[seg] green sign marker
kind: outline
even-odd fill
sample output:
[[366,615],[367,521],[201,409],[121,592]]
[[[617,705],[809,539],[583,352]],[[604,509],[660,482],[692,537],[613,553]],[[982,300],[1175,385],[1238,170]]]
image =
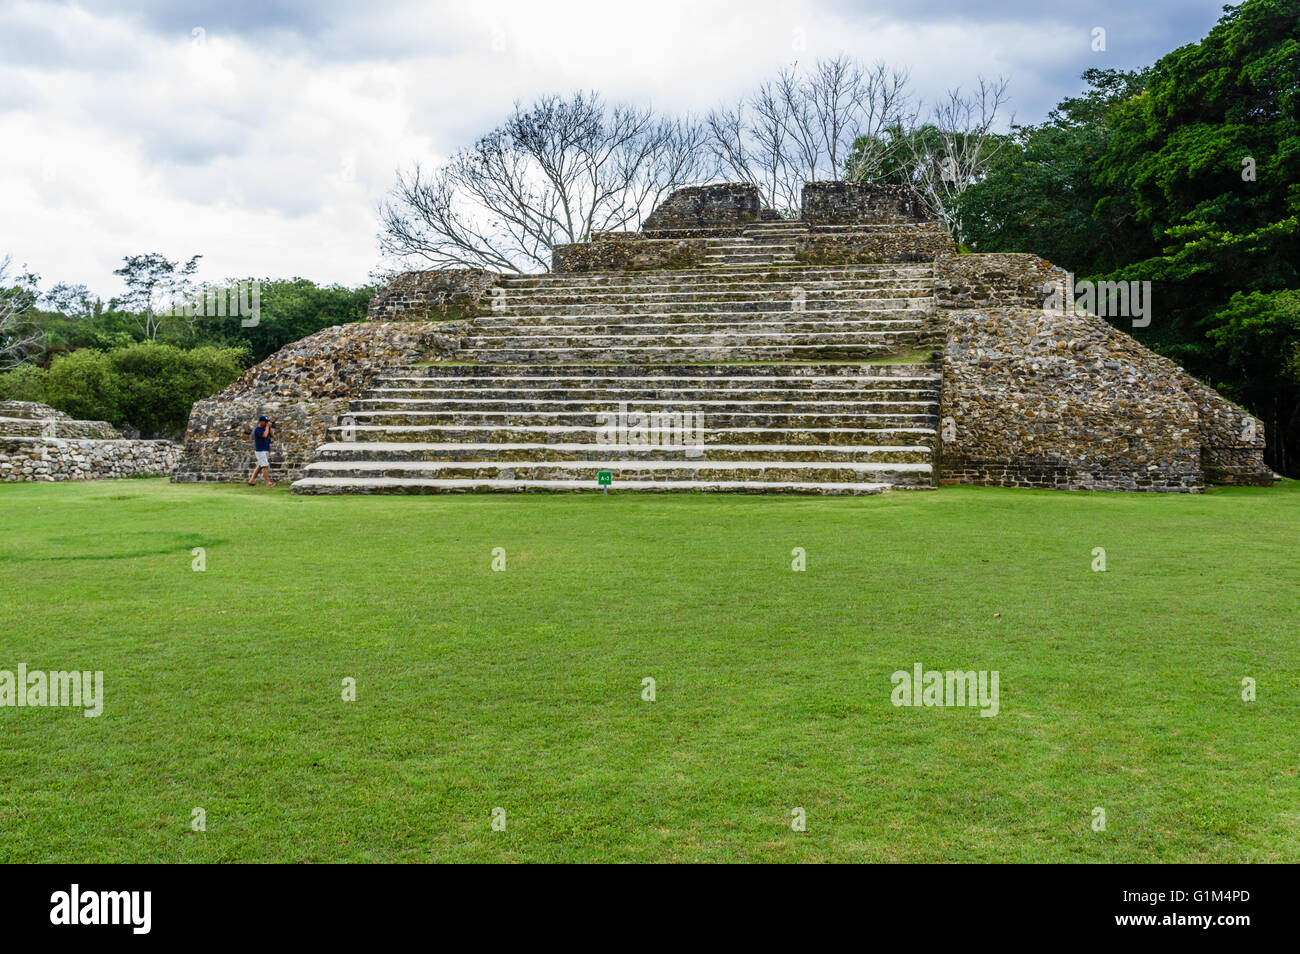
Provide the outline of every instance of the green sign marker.
[[602,470],[603,471],[598,471],[597,478],[599,486],[608,487],[612,485],[612,471]]

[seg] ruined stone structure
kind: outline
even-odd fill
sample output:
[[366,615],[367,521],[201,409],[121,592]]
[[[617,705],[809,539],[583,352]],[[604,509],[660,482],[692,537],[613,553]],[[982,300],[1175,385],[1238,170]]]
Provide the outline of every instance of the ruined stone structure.
[[555,248],[552,274],[509,277],[474,271],[406,273],[374,298],[368,323],[331,328],[281,351],[221,394],[195,407],[176,480],[241,480],[248,470],[248,428],[260,412],[280,420],[274,465],[293,479],[295,493],[406,493],[546,489],[598,489],[602,471],[615,489],[861,494],[955,482],[1070,489],[1198,491],[1208,482],[1269,483],[1274,477],[1262,463],[1263,425],[1102,319],[1043,306],[1060,271],[1032,254],[958,255],[946,230],[924,217],[919,199],[907,189],[835,182],[806,184],[801,219],[786,219],[762,208],[754,187],[727,183],[675,192],[636,233],[597,233],[590,242]]
[[128,440],[106,422],[77,420],[44,404],[28,402],[0,401],[0,481],[60,481],[142,476],[162,476],[172,472],[180,455],[180,446],[166,440]]

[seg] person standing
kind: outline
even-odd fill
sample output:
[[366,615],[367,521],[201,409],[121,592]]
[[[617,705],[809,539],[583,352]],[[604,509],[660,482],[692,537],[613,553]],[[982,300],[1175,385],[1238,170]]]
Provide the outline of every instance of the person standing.
[[271,488],[276,484],[270,479],[269,456],[271,446],[272,422],[264,415],[259,417],[257,424],[253,431],[253,437],[255,461],[255,467],[248,481],[250,486],[255,485],[259,472],[264,472],[266,485]]

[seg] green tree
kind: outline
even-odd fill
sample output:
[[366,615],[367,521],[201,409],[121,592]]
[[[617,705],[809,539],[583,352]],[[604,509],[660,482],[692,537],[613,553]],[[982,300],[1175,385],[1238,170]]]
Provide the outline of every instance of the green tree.
[[254,361],[261,361],[286,345],[328,327],[364,320],[374,287],[368,286],[352,289],[335,285],[319,286],[304,277],[285,280],[260,280],[260,306],[256,324],[246,325],[240,316],[204,317],[194,321],[194,335],[198,341],[222,342],[248,348]]
[[117,426],[124,424],[119,382],[106,353],[92,350],[83,350],[56,357],[45,376],[45,403],[78,419],[107,421]]
[[142,342],[107,352],[85,349],[55,357],[44,379],[45,402],[80,419],[105,420],[122,429],[149,438],[165,437],[176,438],[183,434],[192,405],[231,384],[247,367],[248,355],[245,349],[207,346],[187,350],[159,342]]
[[33,364],[23,364],[7,372],[0,373],[0,400],[46,403],[45,386],[46,370]]
[[1294,456],[1293,440],[1300,423],[1300,289],[1283,291],[1238,293],[1209,320],[1209,335],[1223,361],[1225,372],[1222,386],[1231,396],[1254,409],[1273,436],[1279,460],[1289,460]]
[[967,244],[975,251],[1019,251],[1036,253],[1082,276],[1109,271],[1129,260],[1135,244],[1150,240],[1130,217],[1097,215],[1097,205],[1108,193],[1097,181],[1094,170],[1107,147],[1110,134],[1108,113],[1117,103],[1142,92],[1150,72],[1090,69],[1081,76],[1089,86],[1081,96],[1064,99],[1039,126],[1015,126],[1008,147],[994,157],[985,176],[959,196],[956,205],[962,220]]
[[112,273],[121,277],[128,288],[126,293],[113,301],[134,310],[139,316],[144,339],[153,340],[157,337],[164,315],[159,313],[187,297],[192,287],[192,279],[202,255],[196,255],[183,264],[169,260],[159,252],[125,256],[123,266]]
[[[1300,439],[1296,415],[1288,410],[1292,348],[1276,336],[1295,333],[1285,320],[1287,296],[1270,297],[1300,287],[1300,0],[1247,0],[1226,13],[1203,40],[1174,51],[1139,73],[1088,71],[1089,89],[1080,97],[1064,100],[1044,125],[1017,130],[1017,142],[958,201],[970,245],[978,251],[1034,251],[1088,279],[1152,281],[1154,314],[1151,328],[1134,332],[1145,342],[1241,400],[1268,424],[1269,461],[1276,470],[1295,475],[1300,468],[1291,451]],[[1264,321],[1245,320],[1249,308],[1264,309]]]
[[197,401],[212,395],[234,381],[247,366],[247,352],[241,349],[207,346],[187,350],[161,343],[144,343],[110,352],[107,357],[117,386],[120,424],[149,437],[179,437],[184,431],[192,405]]

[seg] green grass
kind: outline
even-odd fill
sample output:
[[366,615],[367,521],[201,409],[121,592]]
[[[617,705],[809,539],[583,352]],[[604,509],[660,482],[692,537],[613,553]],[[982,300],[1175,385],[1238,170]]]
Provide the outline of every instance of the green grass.
[[[0,486],[0,668],[104,670],[106,709],[96,720],[69,709],[0,708],[0,860],[7,861],[939,861],[1300,861],[1300,636],[1295,548],[1300,534],[1300,485],[1215,491],[1203,496],[1080,494],[964,488],[853,499],[638,495],[310,498],[238,486],[177,486],[154,480]],[[890,674],[920,661],[928,668],[1000,671],[1000,715],[982,719],[976,709],[892,707]],[[807,572],[791,572],[791,548],[807,550]],[[1093,547],[1106,548],[1108,572],[1091,572]],[[791,831],[791,808],[807,810],[807,832]],[[1258,701],[1241,701],[1244,676],[1258,680]],[[343,677],[357,679],[358,701],[341,701]],[[206,548],[206,572],[191,571],[191,548]],[[193,807],[206,809],[207,832],[189,829]],[[657,702],[641,701],[642,678],[657,680]],[[491,571],[492,548],[506,548],[507,571]],[[1107,830],[1090,829],[1094,806],[1107,809]],[[491,811],[506,809],[506,831],[491,830]]]

